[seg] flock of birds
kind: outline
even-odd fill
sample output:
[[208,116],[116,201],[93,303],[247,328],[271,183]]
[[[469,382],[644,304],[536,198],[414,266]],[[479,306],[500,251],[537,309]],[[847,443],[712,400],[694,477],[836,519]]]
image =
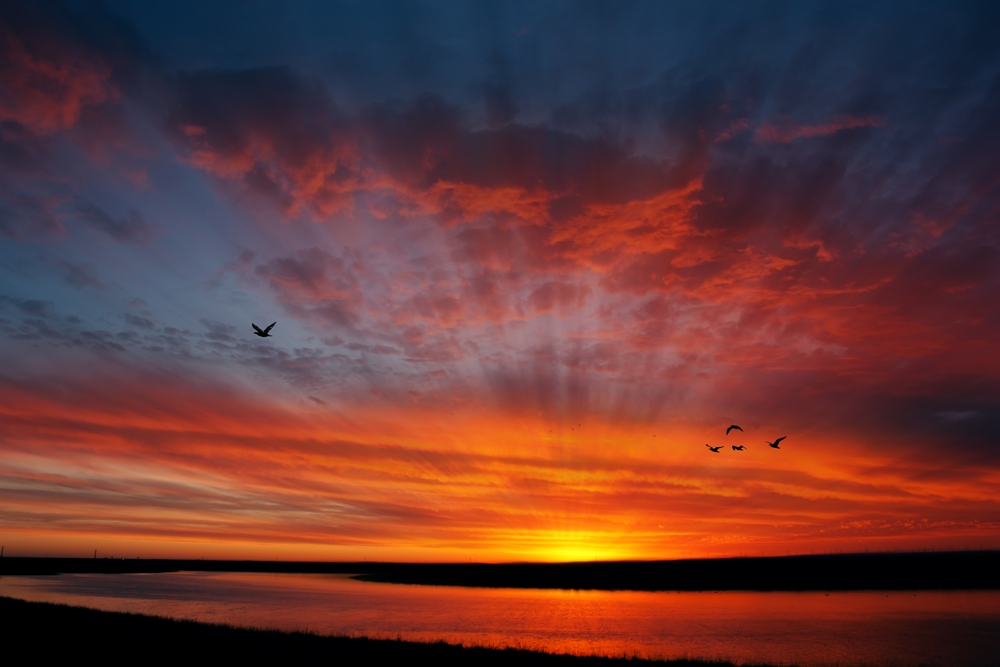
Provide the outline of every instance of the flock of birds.
[[[779,443],[788,436],[781,436],[772,442],[766,440],[766,444],[775,449],[780,449]],[[713,453],[719,453],[725,446],[721,445],[713,447],[706,443],[706,447]],[[740,426],[733,424],[726,429],[726,435],[728,436],[733,429],[743,432],[743,430]],[[735,451],[742,451],[746,449],[746,445],[732,445],[732,449]]]
[[[277,322],[273,322],[265,328],[263,330],[254,323],[251,323],[255,334],[260,337],[270,337],[270,332]],[[767,444],[774,449],[780,449],[779,443],[788,436],[782,436],[771,442],[767,440]],[[713,453],[718,453],[725,447],[722,445],[713,447],[706,443],[706,447]],[[744,432],[740,426],[733,424],[726,429],[727,437],[731,431],[735,429]],[[746,449],[746,445],[732,445],[733,451],[742,451]]]

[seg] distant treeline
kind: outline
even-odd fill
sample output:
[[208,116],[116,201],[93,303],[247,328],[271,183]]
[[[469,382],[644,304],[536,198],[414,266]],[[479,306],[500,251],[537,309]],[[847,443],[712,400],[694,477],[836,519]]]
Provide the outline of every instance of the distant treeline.
[[59,558],[0,558],[0,575],[79,573],[149,573],[179,571],[350,574],[361,580],[391,583],[491,587],[663,591],[734,590],[779,591],[914,590],[1000,589],[1000,551],[968,551],[958,552],[857,554],[658,561],[631,561],[567,563],[513,563],[509,564],[243,561]]
[[636,659],[567,656],[517,649],[462,647],[441,642],[430,643],[246,629],[141,615],[103,611],[0,597],[0,622],[3,628],[3,650],[8,657],[20,655],[19,664],[72,664],[95,661],[103,665],[132,664],[262,664],[387,665],[424,664],[437,666],[460,665],[563,665],[567,667],[625,664],[656,664],[677,667],[736,667],[728,662],[682,660],[662,662]]

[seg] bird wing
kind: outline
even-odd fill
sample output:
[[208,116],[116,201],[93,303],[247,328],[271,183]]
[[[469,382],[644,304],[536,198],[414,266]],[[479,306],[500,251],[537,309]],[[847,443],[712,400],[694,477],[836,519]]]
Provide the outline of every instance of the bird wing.
[[263,333],[262,331],[256,324],[252,323],[252,326],[256,332]]
[[782,436],[775,440],[774,443],[776,445],[778,444],[788,436]]
[[730,431],[735,427],[733,426],[731,426],[726,429],[726,435],[728,435]]
[[742,433],[743,429],[739,426],[737,425],[733,425],[732,428],[738,430],[740,430]]
[[273,323],[266,327],[266,328],[263,333],[267,333],[275,326],[276,322],[273,322]]

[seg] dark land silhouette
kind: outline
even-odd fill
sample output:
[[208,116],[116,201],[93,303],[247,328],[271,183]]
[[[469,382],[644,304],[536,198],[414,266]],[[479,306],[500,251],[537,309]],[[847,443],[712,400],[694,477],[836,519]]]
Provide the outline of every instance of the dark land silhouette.
[[1000,589],[1000,551],[964,551],[958,552],[845,554],[711,559],[561,563],[519,563],[497,564],[457,563],[313,562],[78,558],[28,558],[6,557],[0,559],[0,575],[29,575],[71,573],[146,573],[180,571],[350,574],[361,580],[391,583],[487,587],[660,591],[737,590],[770,591],[918,590]]
[[58,660],[66,664],[77,663],[86,658],[99,659],[101,664],[288,664],[373,665],[378,664],[483,665],[562,665],[571,666],[629,664],[654,664],[681,667],[709,666],[730,667],[730,662],[688,660],[654,661],[632,658],[580,657],[509,648],[463,647],[442,642],[430,643],[249,629],[143,615],[104,611],[46,603],[30,602],[0,596],[0,618],[4,631],[4,651],[9,656],[22,655],[22,660],[43,664]]

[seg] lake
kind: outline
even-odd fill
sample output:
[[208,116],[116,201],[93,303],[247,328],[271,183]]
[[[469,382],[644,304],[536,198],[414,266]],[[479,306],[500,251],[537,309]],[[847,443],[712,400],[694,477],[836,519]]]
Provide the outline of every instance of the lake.
[[745,662],[791,663],[809,666],[838,664],[947,665],[1000,665],[1000,591],[791,593],[727,592],[649,592],[471,588],[386,584],[355,581],[344,575],[322,575],[184,572],[159,574],[79,575],[0,577],[0,596],[251,627],[456,643],[491,646],[513,646],[559,653],[714,658]]

